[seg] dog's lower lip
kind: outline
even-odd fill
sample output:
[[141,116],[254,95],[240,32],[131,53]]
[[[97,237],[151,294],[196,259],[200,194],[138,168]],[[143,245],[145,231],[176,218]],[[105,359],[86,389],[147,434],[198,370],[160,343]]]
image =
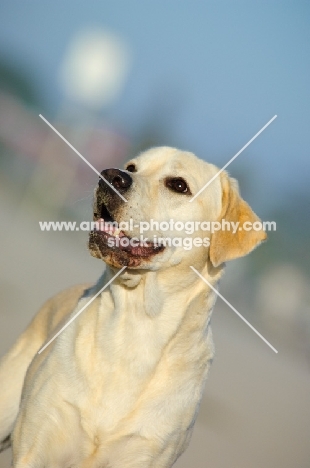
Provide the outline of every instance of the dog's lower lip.
[[[164,250],[164,247],[160,245],[155,245],[151,242],[138,243],[136,238],[134,246],[131,242],[133,238],[126,235],[123,231],[119,230],[108,221],[101,218],[97,221],[97,228],[93,232],[98,233],[103,240],[107,243],[112,239],[114,245],[110,247],[112,251],[116,249],[126,252],[131,255],[137,257],[148,257],[154,253],[158,253]],[[128,242],[124,243],[124,239],[128,239]],[[117,238],[119,240],[117,243]]]

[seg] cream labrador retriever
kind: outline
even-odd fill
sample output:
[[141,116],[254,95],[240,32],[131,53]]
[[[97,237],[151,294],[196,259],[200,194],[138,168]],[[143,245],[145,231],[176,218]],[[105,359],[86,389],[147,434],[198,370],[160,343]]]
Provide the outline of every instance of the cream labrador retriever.
[[[210,321],[216,295],[190,267],[194,267],[216,288],[226,261],[247,254],[266,237],[262,230],[247,230],[206,232],[201,226],[201,221],[254,222],[259,220],[239,194],[236,182],[223,171],[193,202],[188,201],[220,170],[189,153],[166,147],[149,150],[126,164],[125,170],[106,169],[101,173],[111,185],[101,180],[95,191],[94,220],[120,223],[134,220],[133,229],[129,231],[103,227],[90,232],[89,245],[91,254],[108,264],[96,286],[73,288],[61,293],[46,303],[3,360],[0,369],[0,438],[5,446],[11,436],[13,448],[13,467],[19,468],[170,468],[188,445],[214,352]],[[183,245],[155,242],[154,238],[186,238],[187,234],[171,228],[170,219],[185,223],[190,220],[197,222],[197,230],[190,236],[203,239],[188,250]],[[39,350],[69,318],[74,316],[123,266],[127,266],[92,303],[39,355]],[[166,223],[165,232],[151,225],[144,233],[148,240],[140,240],[132,245],[127,241],[140,236],[140,224],[153,220]],[[128,240],[121,245],[114,243],[116,239]],[[127,201],[122,200],[112,187],[116,189]]]

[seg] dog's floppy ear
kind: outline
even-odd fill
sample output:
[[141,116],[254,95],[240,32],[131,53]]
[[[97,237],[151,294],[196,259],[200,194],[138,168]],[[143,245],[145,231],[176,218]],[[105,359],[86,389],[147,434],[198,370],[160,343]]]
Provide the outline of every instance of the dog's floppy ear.
[[[230,224],[230,230],[227,229],[227,223],[225,230],[220,230],[213,233],[211,238],[209,254],[211,262],[214,266],[218,266],[224,262],[246,255],[268,237],[261,227],[258,231],[253,229],[249,230],[242,229],[245,222],[250,222],[252,227],[255,222],[260,222],[260,220],[250,207],[241,197],[239,193],[237,180],[231,179],[225,172],[220,174],[222,189],[222,210],[219,222],[221,223],[223,219]],[[239,223],[237,230],[233,234],[233,228],[231,223]],[[256,228],[260,226],[256,223]],[[247,224],[247,228],[251,225]]]

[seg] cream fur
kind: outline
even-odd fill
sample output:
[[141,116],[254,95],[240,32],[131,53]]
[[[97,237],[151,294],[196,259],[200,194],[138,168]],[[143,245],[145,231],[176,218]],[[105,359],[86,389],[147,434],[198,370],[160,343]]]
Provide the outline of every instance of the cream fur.
[[[221,253],[213,247],[217,259],[215,267],[210,260],[208,247],[198,247],[188,251],[181,248],[169,248],[135,269],[126,269],[40,356],[37,352],[47,339],[113,277],[118,269],[108,266],[96,285],[91,288],[78,287],[64,292],[49,301],[40,311],[9,353],[3,359],[0,368],[0,377],[7,387],[0,390],[0,441],[13,430],[13,468],[170,468],[188,445],[214,352],[210,323],[210,319],[216,296],[189,267],[193,265],[215,288],[223,271],[223,263],[219,264],[219,258],[229,257],[230,244],[226,242]],[[145,219],[218,220],[223,214],[223,180],[219,177],[191,204],[187,196],[170,192],[162,183],[166,176],[185,177],[194,195],[219,169],[198,159],[194,155],[171,148],[155,148],[132,160],[138,167],[137,173],[132,174],[134,185],[128,196],[128,203],[121,204],[117,212],[118,221],[132,217],[137,221]],[[234,244],[234,257],[244,255],[263,239],[258,238],[237,251]],[[235,204],[241,200],[233,183]],[[195,233],[192,235],[205,237],[207,233]],[[228,187],[225,181],[226,199]]]

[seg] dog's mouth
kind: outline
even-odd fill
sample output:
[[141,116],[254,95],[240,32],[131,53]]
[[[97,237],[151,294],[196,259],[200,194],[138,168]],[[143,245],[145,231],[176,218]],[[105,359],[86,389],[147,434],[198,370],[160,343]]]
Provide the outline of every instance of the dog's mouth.
[[122,230],[118,229],[118,224],[113,217],[104,203],[100,208],[99,212],[93,214],[96,221],[96,226],[94,230],[90,232],[89,239],[89,247],[92,257],[100,258],[112,266],[117,267],[138,267],[143,263],[150,260],[157,254],[163,251],[165,247],[162,245],[158,245],[148,240],[135,238],[128,235]]

